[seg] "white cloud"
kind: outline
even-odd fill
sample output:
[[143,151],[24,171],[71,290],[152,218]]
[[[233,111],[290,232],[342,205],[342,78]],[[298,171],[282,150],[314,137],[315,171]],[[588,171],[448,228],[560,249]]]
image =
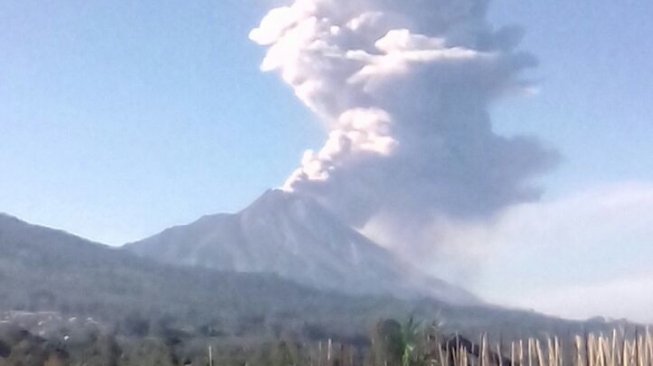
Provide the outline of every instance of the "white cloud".
[[511,204],[538,199],[539,190],[531,180],[555,165],[558,155],[533,138],[520,136],[509,138],[494,133],[488,111],[489,105],[508,90],[523,89],[522,71],[534,65],[533,56],[516,49],[522,31],[512,28],[497,28],[486,21],[486,2],[482,0],[427,0],[413,3],[399,0],[293,0],[288,5],[271,10],[250,34],[251,40],[268,49],[260,69],[279,74],[302,102],[322,120],[329,135],[322,149],[307,152],[283,188],[313,197],[349,224],[360,228],[376,216],[383,216],[387,233],[390,228],[420,230],[438,216],[469,218],[486,217]]
[[575,319],[584,319],[596,315],[603,315],[618,319],[625,318],[653,325],[653,270],[651,272],[594,284],[577,286],[572,285],[555,289],[550,289],[540,292],[536,292],[514,299],[511,304],[525,308],[532,308],[542,312]]
[[619,318],[623,317],[653,323],[653,183],[629,183],[593,189],[554,201],[519,205],[507,210],[493,224],[452,226],[443,239],[450,244],[443,246],[461,249],[467,246],[476,257],[485,259],[473,286],[490,300],[573,318],[585,318],[597,315]]
[[[524,305],[536,300],[536,308],[562,312],[563,299],[576,289],[593,301],[607,303],[604,309],[585,307],[588,317],[595,309],[618,315],[624,311],[606,306],[614,300],[608,293],[632,299],[634,304],[647,304],[643,294],[653,255],[653,185],[630,184],[593,190],[551,202],[533,203],[541,194],[532,181],[555,165],[558,155],[532,138],[520,136],[509,138],[495,134],[487,107],[502,93],[528,87],[521,78],[522,71],[535,65],[533,57],[517,49],[522,32],[519,28],[495,28],[485,20],[486,1],[474,0],[430,0],[411,3],[399,0],[342,1],[336,0],[293,0],[290,5],[271,10],[249,37],[268,49],[261,70],[277,72],[292,87],[297,97],[323,120],[329,133],[323,149],[306,152],[301,164],[284,187],[315,198],[346,221],[391,248],[423,265],[436,262],[434,272],[458,283],[471,276],[477,278],[477,287],[489,297]],[[635,318],[640,313],[623,310]]]

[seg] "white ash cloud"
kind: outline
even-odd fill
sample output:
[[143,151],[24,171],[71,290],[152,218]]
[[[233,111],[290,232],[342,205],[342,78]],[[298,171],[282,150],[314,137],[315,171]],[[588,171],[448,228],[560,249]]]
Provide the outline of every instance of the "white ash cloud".
[[[551,200],[519,204],[506,209],[491,223],[457,228],[451,227],[448,237],[467,243],[483,243],[476,248],[479,256],[483,256],[483,275],[474,285],[475,290],[487,300],[495,303],[534,309],[559,316],[582,319],[600,315],[616,318],[626,317],[635,321],[653,323],[653,316],[650,311],[653,306],[653,248],[650,244],[653,230],[653,182],[637,181],[591,187]],[[620,299],[620,301],[605,301],[605,299]]]
[[[529,87],[520,77],[521,71],[537,63],[532,56],[517,49],[522,32],[516,27],[495,28],[486,21],[487,0],[296,0],[288,5],[272,9],[249,37],[268,50],[261,70],[278,72],[303,103],[320,117],[328,131],[327,141],[320,151],[306,151],[299,167],[285,183],[284,188],[314,197],[357,228],[383,227],[385,240],[394,244],[403,231],[431,231],[439,219],[470,220],[485,219],[511,204],[537,199],[540,193],[531,180],[555,164],[557,155],[529,136],[503,137],[493,132],[487,105],[506,92]],[[416,240],[427,247],[438,245],[415,235]]]

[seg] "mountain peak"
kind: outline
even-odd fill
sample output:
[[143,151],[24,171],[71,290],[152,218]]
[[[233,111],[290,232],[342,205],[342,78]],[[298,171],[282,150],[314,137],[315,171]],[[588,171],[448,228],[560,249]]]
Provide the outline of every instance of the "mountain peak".
[[455,302],[472,302],[476,299],[468,293],[437,279],[428,278],[401,262],[390,252],[347,225],[311,197],[276,189],[268,191],[239,213],[211,215],[188,225],[176,227],[126,247],[137,254],[171,264],[196,266],[241,272],[268,272],[313,287],[351,293],[380,293],[401,296],[432,296]]
[[292,192],[287,191],[277,188],[273,189],[268,189],[249,206],[260,204],[266,202],[278,202],[287,200],[293,198],[296,194]]
[[[276,225],[276,227],[269,227],[270,232],[283,228],[287,228],[286,235],[291,233],[287,231],[312,231],[319,236],[328,237],[335,233],[353,230],[311,197],[278,189],[273,189],[267,191],[246,208],[237,214],[243,227],[257,227],[266,223],[270,225]],[[291,238],[287,237],[279,239],[286,241]]]
[[290,202],[300,199],[294,193],[286,191],[279,189],[268,189],[259,197],[243,210],[240,212],[245,212],[255,210],[265,210],[276,209],[287,206]]
[[240,214],[253,211],[260,212],[273,211],[299,209],[305,209],[323,211],[327,210],[316,201],[310,197],[293,192],[286,191],[281,189],[269,189],[243,210],[242,210]]

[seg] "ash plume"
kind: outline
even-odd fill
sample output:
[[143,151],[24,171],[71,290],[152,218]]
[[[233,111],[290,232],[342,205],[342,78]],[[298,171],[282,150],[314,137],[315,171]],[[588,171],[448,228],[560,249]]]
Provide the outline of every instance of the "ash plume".
[[416,252],[432,250],[440,245],[437,233],[438,221],[464,222],[488,219],[508,205],[537,199],[540,193],[531,180],[555,164],[558,155],[533,138],[524,136],[504,137],[493,132],[488,107],[498,96],[530,86],[519,77],[522,71],[537,64],[534,57],[517,49],[522,33],[521,29],[514,27],[495,28],[486,21],[487,0],[296,0],[290,4],[271,10],[250,34],[252,41],[268,48],[261,70],[278,72],[300,100],[318,116],[328,132],[327,141],[319,151],[306,151],[297,170],[285,182],[284,189],[312,196],[347,222],[391,246],[407,246]]

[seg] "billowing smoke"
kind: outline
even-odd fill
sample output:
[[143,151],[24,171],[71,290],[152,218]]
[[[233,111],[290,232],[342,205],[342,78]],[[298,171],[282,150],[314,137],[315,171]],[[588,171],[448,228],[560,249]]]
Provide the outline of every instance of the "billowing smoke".
[[486,20],[487,0],[295,0],[292,4],[271,10],[249,36],[253,41],[268,48],[261,70],[278,72],[293,89],[298,98],[324,121],[329,137],[321,151],[306,151],[298,169],[288,178],[284,188],[314,197],[350,223],[396,246],[411,241],[416,252],[434,249],[438,245],[437,222],[485,220],[508,205],[536,199],[540,193],[529,180],[554,164],[557,155],[529,137],[502,137],[493,132],[488,112],[489,102],[507,92],[522,90],[529,85],[519,78],[521,71],[537,63],[532,56],[516,49],[521,37],[521,30],[513,27],[494,29]]

